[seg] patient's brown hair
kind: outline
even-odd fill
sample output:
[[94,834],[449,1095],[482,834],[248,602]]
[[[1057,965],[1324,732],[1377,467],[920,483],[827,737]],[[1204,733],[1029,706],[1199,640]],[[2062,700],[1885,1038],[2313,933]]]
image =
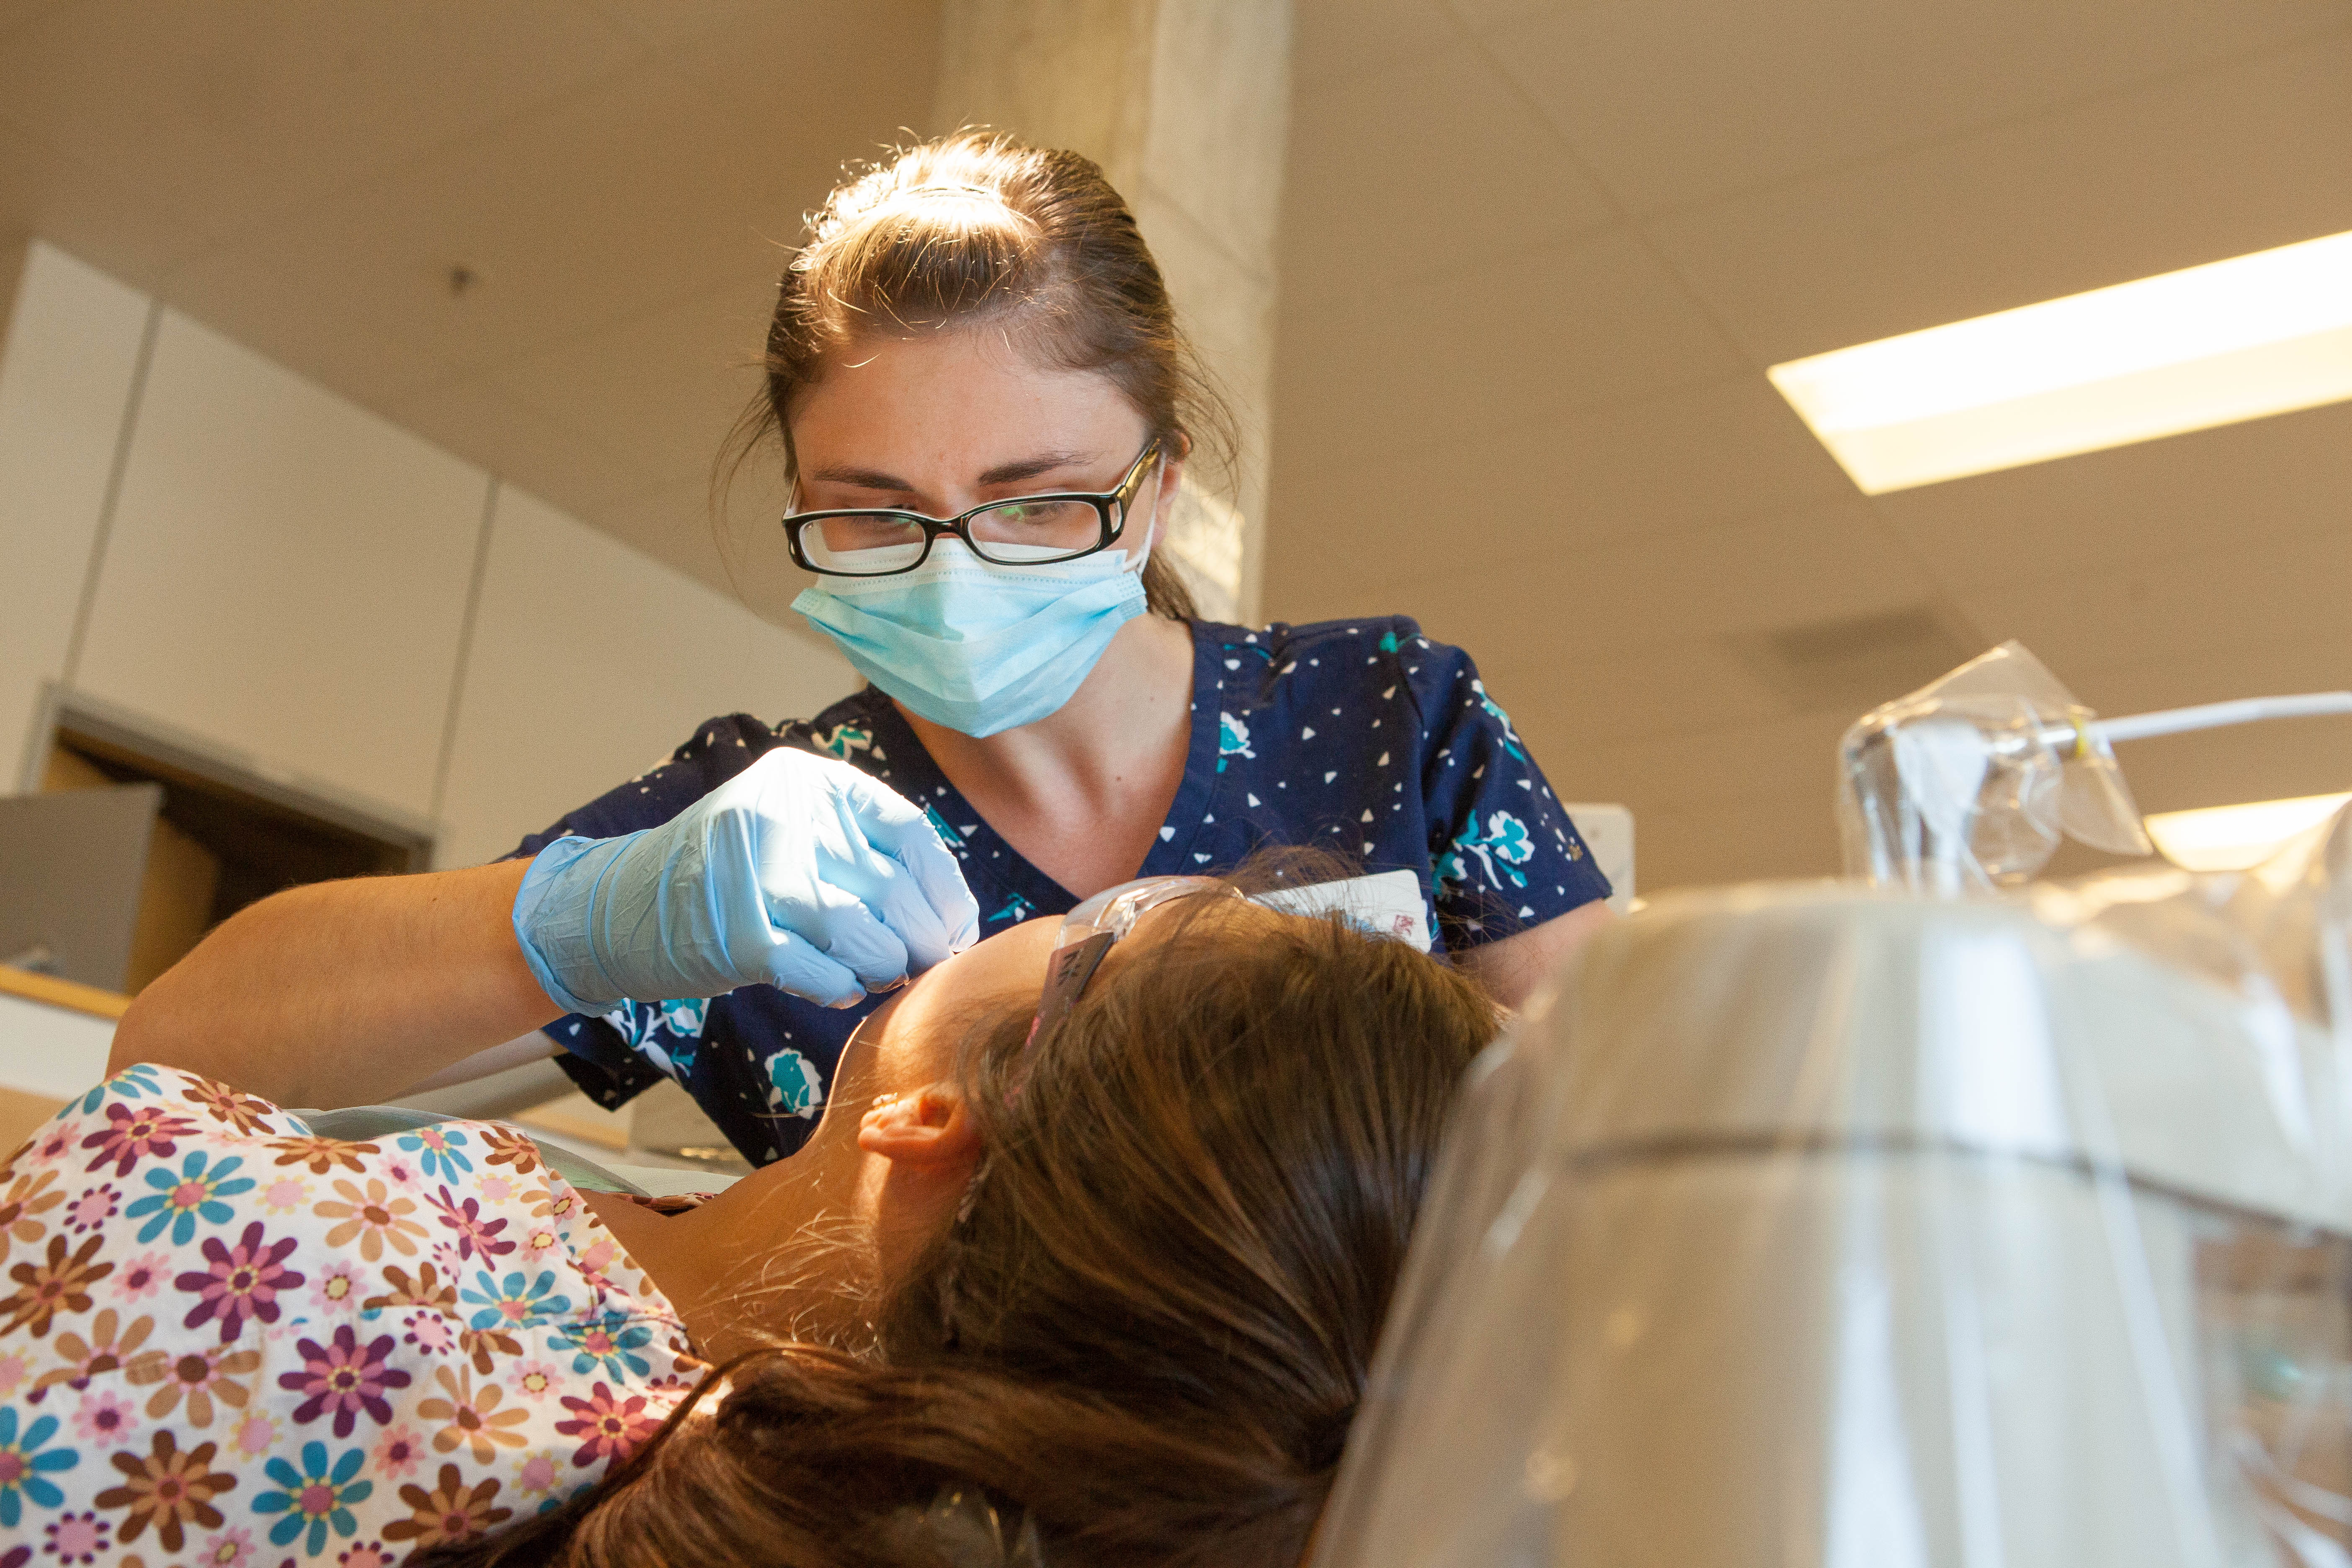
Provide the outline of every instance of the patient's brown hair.
[[481,1563],[795,1564],[795,1568],[877,1568],[966,1561],[915,1521],[948,1488],[961,1488],[1034,1523],[1045,1564],[1297,1564],[1330,1485],[1458,1079],[1496,1027],[1493,1005],[1462,974],[1402,944],[1227,899],[1199,898],[1160,916],[1176,929],[1115,950],[1070,1016],[1025,1053],[1026,1008],[984,1028],[966,1051],[965,1085],[988,1151],[965,1217],[932,1244],[882,1304],[877,1357],[793,1346],[737,1359],[606,1484],[553,1514],[448,1559]]
[[[1024,351],[1059,369],[1103,373],[1145,419],[1148,433],[1173,458],[1229,464],[1234,446],[1232,418],[1180,328],[1163,279],[1129,207],[1094,163],[1075,153],[1030,147],[1009,136],[971,129],[908,147],[843,182],[809,220],[807,237],[782,276],[763,360],[767,384],[730,440],[722,474],[772,437],[781,443],[788,478],[796,469],[789,421],[794,397],[823,377],[827,357],[866,337],[988,324],[1004,328]],[[1181,620],[1196,616],[1189,594],[1160,552],[1144,567],[1146,596],[1152,612]]]

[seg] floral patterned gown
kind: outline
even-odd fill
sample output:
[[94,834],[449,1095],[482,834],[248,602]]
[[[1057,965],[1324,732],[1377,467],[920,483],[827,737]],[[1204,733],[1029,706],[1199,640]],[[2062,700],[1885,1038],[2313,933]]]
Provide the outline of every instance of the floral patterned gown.
[[709,1369],[690,1350],[675,1310],[524,1135],[495,1123],[454,1121],[362,1142],[318,1138],[289,1112],[205,1078],[142,1064],[73,1101],[0,1168],[0,1568],[100,1563],[379,1568],[423,1547],[489,1531],[556,1505],[641,1446]]

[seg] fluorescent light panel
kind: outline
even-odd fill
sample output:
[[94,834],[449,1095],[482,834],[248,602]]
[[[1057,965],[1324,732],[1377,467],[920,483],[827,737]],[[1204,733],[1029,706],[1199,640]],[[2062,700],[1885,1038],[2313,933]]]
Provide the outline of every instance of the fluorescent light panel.
[[2163,813],[2146,817],[2146,827],[2159,850],[2175,864],[2193,871],[2245,870],[2262,863],[2289,840],[2328,818],[2352,799],[2352,794],[2336,794]]
[[2352,231],[1851,347],[1770,367],[1769,378],[1865,494],[1876,494],[2352,399]]

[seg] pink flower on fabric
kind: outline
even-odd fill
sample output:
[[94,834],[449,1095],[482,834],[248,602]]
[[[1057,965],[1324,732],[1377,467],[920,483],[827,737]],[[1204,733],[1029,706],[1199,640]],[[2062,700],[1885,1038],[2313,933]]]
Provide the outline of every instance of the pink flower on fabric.
[[257,1411],[247,1415],[235,1422],[230,1430],[230,1440],[236,1452],[247,1458],[257,1458],[276,1450],[282,1430],[280,1422],[265,1412]]
[[555,1365],[544,1360],[535,1358],[519,1363],[509,1371],[508,1381],[516,1393],[534,1403],[542,1403],[549,1397],[561,1392],[562,1374]]
[[90,1564],[111,1551],[112,1522],[101,1518],[93,1510],[80,1513],[66,1512],[45,1528],[45,1552],[66,1563]]
[[78,1120],[52,1123],[39,1132],[30,1148],[34,1161],[37,1163],[53,1163],[64,1158],[80,1137],[84,1124]]
[[238,1336],[247,1320],[275,1323],[279,1314],[278,1293],[303,1284],[306,1277],[284,1265],[298,1243],[291,1236],[266,1245],[260,1222],[249,1223],[236,1247],[225,1246],[217,1237],[205,1237],[201,1247],[208,1268],[178,1274],[173,1283],[178,1289],[195,1293],[200,1300],[184,1320],[184,1327],[194,1329],[212,1321],[220,1323],[220,1341],[226,1344]]
[[176,1139],[197,1132],[195,1121],[169,1114],[162,1106],[135,1109],[117,1102],[107,1107],[108,1124],[81,1140],[81,1147],[100,1151],[84,1169],[93,1172],[113,1163],[117,1178],[126,1178],[139,1160],[145,1156],[168,1157],[176,1152]]
[[341,1552],[336,1560],[340,1568],[391,1568],[399,1560],[390,1550],[379,1542],[366,1542]]
[[307,1299],[315,1310],[333,1314],[352,1314],[362,1310],[368,1285],[362,1266],[347,1258],[326,1265],[313,1279]]
[[155,1294],[163,1288],[170,1261],[166,1254],[160,1251],[152,1251],[131,1259],[124,1265],[116,1279],[116,1293],[127,1303],[142,1302]]
[[424,1458],[424,1440],[413,1427],[404,1425],[389,1429],[371,1455],[371,1473],[378,1473],[394,1479],[405,1479]]
[[414,1313],[406,1321],[407,1333],[403,1337],[426,1353],[446,1356],[454,1347],[456,1331],[451,1320],[438,1311]]
[[121,1193],[110,1184],[102,1184],[81,1194],[65,1211],[65,1218],[76,1232],[90,1229],[119,1212]]
[[134,1403],[110,1389],[89,1394],[80,1403],[73,1416],[73,1427],[78,1437],[86,1442],[110,1445],[122,1437],[139,1420]]
[[472,1258],[478,1252],[485,1261],[516,1249],[515,1241],[498,1239],[498,1233],[507,1228],[508,1219],[486,1220],[480,1212],[479,1199],[467,1195],[460,1205],[445,1184],[436,1197],[426,1200],[442,1226],[455,1232],[459,1259]]
[[210,1538],[196,1561],[206,1568],[249,1568],[254,1553],[254,1537],[250,1530],[230,1529]]
[[387,1333],[361,1347],[351,1325],[340,1325],[326,1346],[304,1338],[296,1348],[304,1363],[301,1370],[279,1375],[279,1387],[303,1394],[306,1401],[292,1413],[298,1426],[331,1414],[333,1434],[339,1439],[349,1438],[360,1414],[364,1413],[379,1425],[389,1424],[393,1415],[384,1393],[409,1385],[410,1373],[387,1364],[399,1342]]
[[565,1395],[561,1403],[574,1417],[556,1424],[557,1433],[583,1439],[572,1459],[574,1466],[587,1468],[624,1461],[661,1426],[660,1418],[645,1414],[646,1400],[642,1394],[621,1399],[601,1380],[594,1384],[589,1399]]

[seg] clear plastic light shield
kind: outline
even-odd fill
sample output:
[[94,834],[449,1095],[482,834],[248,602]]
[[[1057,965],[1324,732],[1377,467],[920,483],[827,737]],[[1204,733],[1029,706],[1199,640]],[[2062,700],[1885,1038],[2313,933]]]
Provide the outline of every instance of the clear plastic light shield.
[[1848,730],[1841,743],[1839,812],[1848,872],[1878,885],[1914,888],[1946,897],[2015,885],[2040,872],[2065,836],[2118,854],[2147,854],[2151,847],[2112,752],[2089,727],[2092,715],[2026,648],[2010,641],[1914,693],[1873,710]]
[[1318,1568],[1920,1568],[1946,1563],[2023,1568],[2341,1568],[2352,1532],[2352,1084],[2336,1033],[2241,971],[2234,984],[2181,968],[2150,949],[2231,951],[2238,919],[2208,899],[2134,900],[2145,930],[2118,934],[2091,898],[2078,924],[2010,900],[1943,901],[1815,886],[1672,898],[1602,934],[1480,1065],[1456,1114],[1314,1560]]

